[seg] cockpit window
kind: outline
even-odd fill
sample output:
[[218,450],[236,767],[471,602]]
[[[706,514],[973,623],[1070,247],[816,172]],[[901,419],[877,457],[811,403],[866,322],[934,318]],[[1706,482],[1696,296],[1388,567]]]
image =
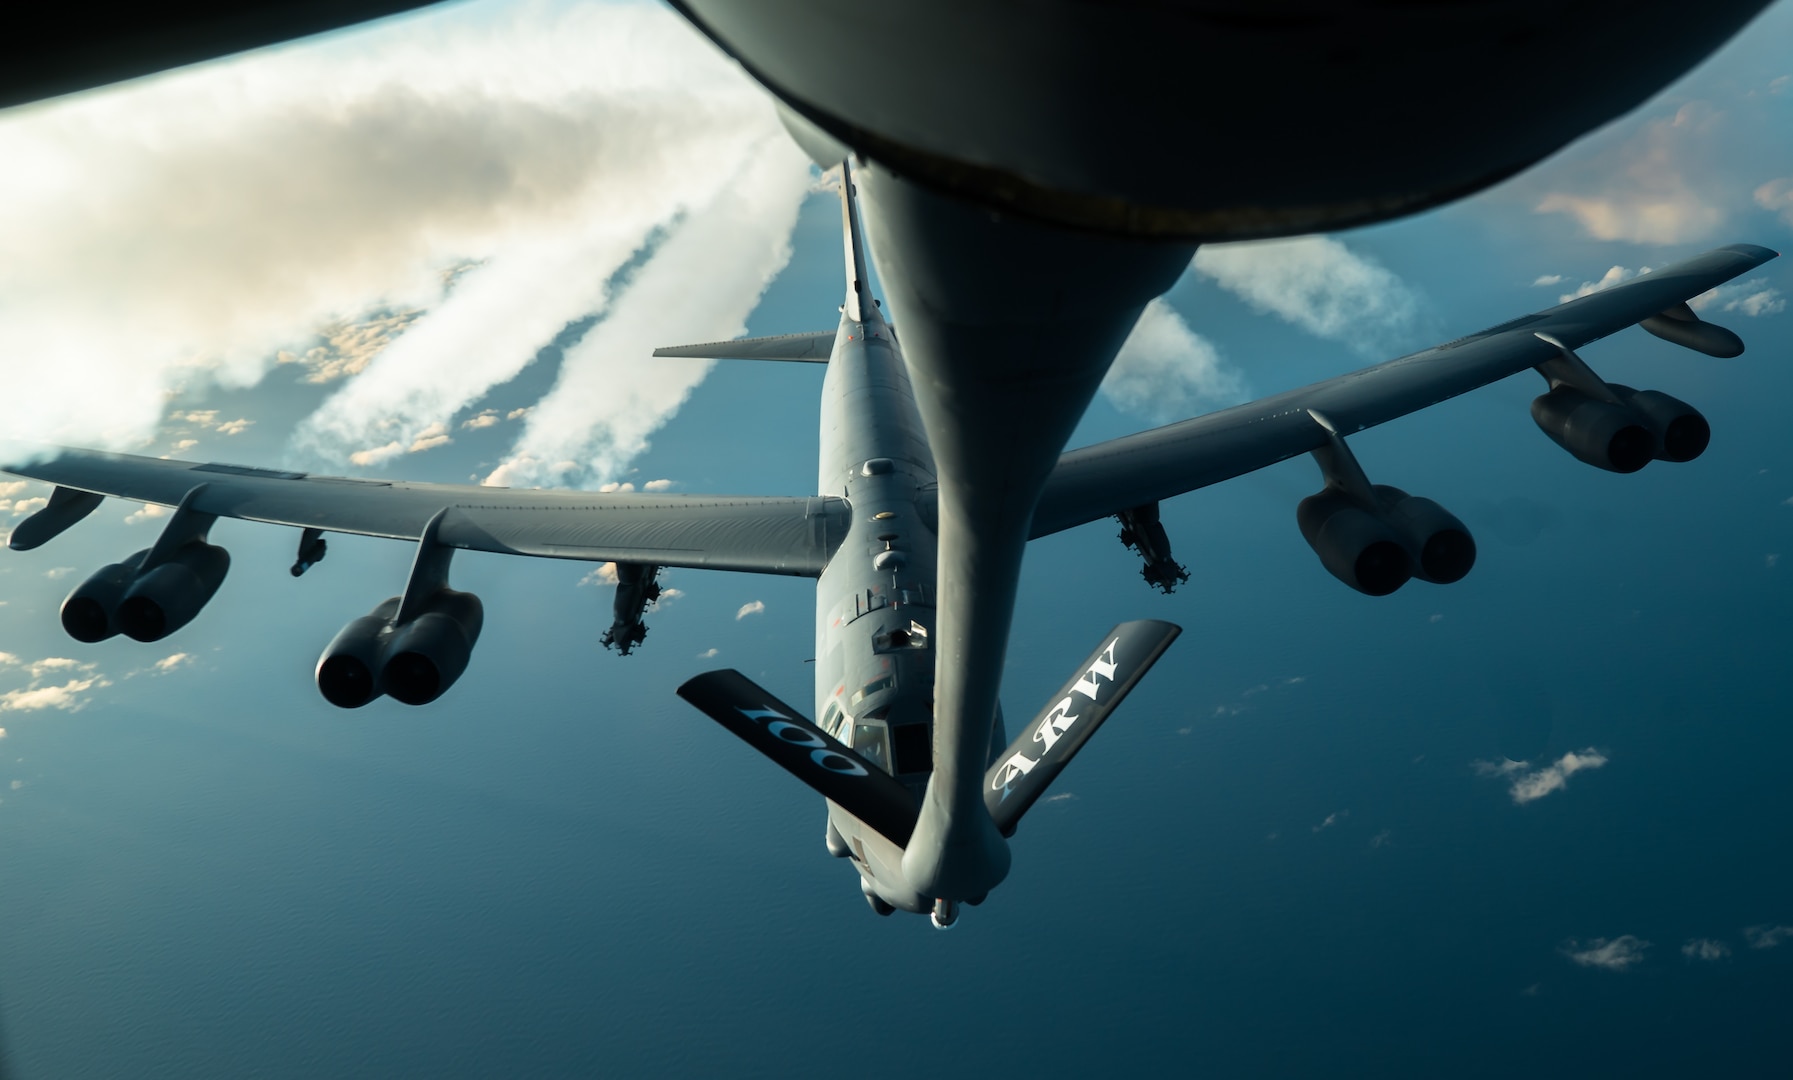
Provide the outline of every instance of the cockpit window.
[[855,724],[853,731],[852,748],[862,757],[886,772],[890,772],[887,732],[883,724]]

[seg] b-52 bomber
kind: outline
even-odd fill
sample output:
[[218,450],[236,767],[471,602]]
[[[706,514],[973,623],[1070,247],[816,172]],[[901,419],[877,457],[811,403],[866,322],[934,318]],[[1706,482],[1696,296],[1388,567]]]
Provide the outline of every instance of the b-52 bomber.
[[[1604,381],[1577,350],[1630,326],[1716,358],[1743,352],[1734,333],[1698,318],[1687,301],[1776,257],[1769,249],[1742,244],[1719,248],[1618,286],[1345,376],[1056,456],[1029,506],[978,480],[950,490],[937,463],[943,445],[970,463],[986,460],[968,429],[1009,398],[959,398],[924,421],[902,341],[871,292],[853,167],[840,166],[846,289],[834,330],[661,349],[655,355],[824,363],[818,493],[812,497],[611,494],[357,480],[270,469],[61,448],[5,467],[7,472],[56,485],[46,505],[12,531],[13,550],[33,550],[79,522],[109,496],[175,508],[155,544],[93,573],[61,605],[62,626],[83,643],[121,635],[151,643],[181,630],[218,592],[231,558],[207,536],[219,516],[300,528],[295,577],[324,557],[328,531],[415,542],[416,555],[404,590],[342,628],[316,664],[317,687],[333,705],[356,709],[384,696],[415,707],[437,700],[466,671],[484,619],[481,599],[449,585],[456,550],[615,563],[619,582],[608,643],[626,653],[644,638],[643,614],[665,566],[816,578],[815,711],[807,715],[731,669],[696,675],[677,693],[827,799],[826,850],[851,865],[874,912],[913,911],[946,928],[1007,874],[1009,838],[1025,814],[1180,632],[1169,622],[1142,619],[1112,628],[1010,742],[999,707],[972,723],[942,703],[979,700],[966,683],[995,684],[1013,598],[1020,554],[986,539],[982,519],[1027,540],[1115,517],[1148,582],[1168,592],[1185,578],[1158,517],[1158,502],[1307,453],[1318,463],[1323,487],[1296,508],[1299,529],[1329,573],[1369,596],[1390,594],[1412,579],[1448,585],[1471,571],[1477,548],[1466,525],[1434,501],[1370,480],[1347,444],[1350,435],[1531,368],[1547,383],[1530,410],[1539,428],[1576,459],[1616,474],[1699,457],[1711,437],[1707,420],[1676,397]],[[1000,608],[1000,635],[958,622],[940,592],[949,558],[957,559],[960,608]],[[884,266],[893,288],[909,265]],[[923,334],[940,314],[908,323]]]

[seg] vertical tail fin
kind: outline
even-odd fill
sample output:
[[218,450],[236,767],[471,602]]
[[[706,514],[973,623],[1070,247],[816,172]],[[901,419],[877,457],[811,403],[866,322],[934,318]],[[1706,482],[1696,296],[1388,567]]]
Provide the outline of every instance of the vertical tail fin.
[[852,172],[850,161],[843,160],[841,166],[841,193],[846,280],[845,312],[852,321],[862,322],[874,319],[878,316],[877,305],[871,297],[869,271],[864,249]]

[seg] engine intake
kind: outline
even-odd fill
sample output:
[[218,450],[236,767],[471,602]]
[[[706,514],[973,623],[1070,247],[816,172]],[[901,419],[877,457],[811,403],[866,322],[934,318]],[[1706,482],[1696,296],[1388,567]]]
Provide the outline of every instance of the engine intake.
[[1658,454],[1657,437],[1639,414],[1631,408],[1595,399],[1569,386],[1559,386],[1533,400],[1530,411],[1534,420],[1543,432],[1578,459],[1596,467],[1622,474],[1639,471]]
[[1610,384],[1612,392],[1635,413],[1657,438],[1656,459],[1679,463],[1696,459],[1706,450],[1710,442],[1711,432],[1709,422],[1691,405],[1658,391],[1638,391],[1626,386]]
[[117,608],[136,577],[140,566],[150,550],[144,548],[120,562],[104,566],[75,588],[64,601],[60,609],[60,619],[66,632],[77,641],[95,643],[108,639],[120,632],[113,618]]
[[201,541],[192,541],[178,549],[166,560],[137,576],[118,605],[115,615],[116,626],[124,634],[140,642],[158,641],[187,625],[216,593],[229,569],[230,559],[224,548]]
[[1388,595],[1401,587],[1413,574],[1413,561],[1402,538],[1390,522],[1369,512],[1341,492],[1329,488],[1301,501],[1296,515],[1303,536],[1329,572],[1354,589],[1372,596]]
[[345,709],[360,708],[383,694],[409,705],[425,705],[439,698],[463,675],[483,626],[483,605],[476,595],[442,587],[425,601],[419,614],[402,624],[394,623],[402,604],[401,597],[388,598],[367,615],[350,622],[334,637],[321,656],[314,674],[321,694],[331,703]]

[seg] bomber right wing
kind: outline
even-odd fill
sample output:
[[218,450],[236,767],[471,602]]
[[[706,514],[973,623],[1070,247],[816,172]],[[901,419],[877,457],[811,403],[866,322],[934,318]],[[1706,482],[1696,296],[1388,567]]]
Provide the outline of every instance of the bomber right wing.
[[1686,302],[1778,256],[1759,246],[1740,244],[1720,248],[1604,290],[1396,360],[1210,414],[1075,450],[1061,456],[1035,511],[1030,537],[1037,538],[1239,476],[1326,446],[1332,437],[1313,414],[1320,413],[1341,436],[1398,418],[1530,368],[1548,365],[1575,349],[1635,324],[1679,344],[1718,356],[1738,355],[1743,344],[1730,332],[1697,319]]

